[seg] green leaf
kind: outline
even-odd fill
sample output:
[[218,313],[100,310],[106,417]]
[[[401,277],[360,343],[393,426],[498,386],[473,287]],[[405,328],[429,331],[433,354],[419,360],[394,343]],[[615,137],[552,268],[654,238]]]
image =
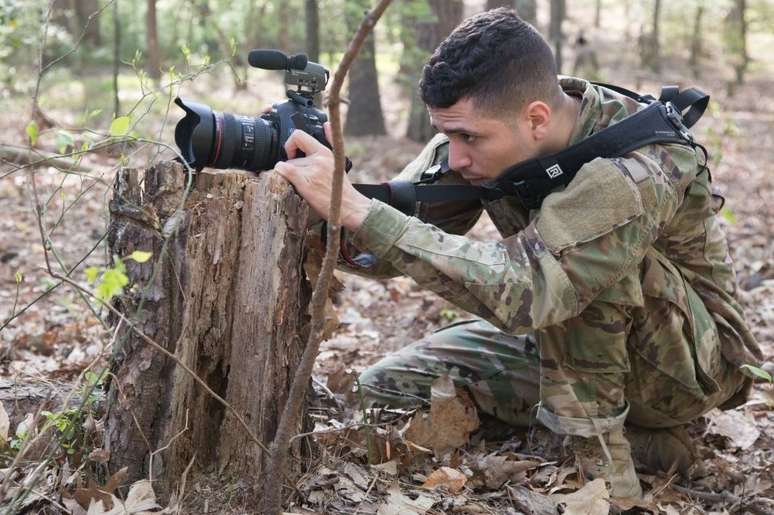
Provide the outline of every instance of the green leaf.
[[87,115],[87,119],[90,119],[95,117],[102,113],[102,109],[98,109],[100,108],[90,111]]
[[118,137],[125,136],[129,131],[130,126],[131,122],[131,117],[127,116],[122,116],[114,119],[111,123],[110,127],[109,132],[111,136]]
[[99,269],[96,267],[89,267],[85,269],[86,278],[87,276],[87,282],[91,283],[95,282],[99,273]]
[[31,147],[35,145],[38,139],[39,131],[37,123],[33,120],[28,123],[26,127],[26,132],[28,136]]
[[118,266],[105,271],[102,277],[102,280],[97,287],[96,294],[99,299],[106,302],[110,301],[114,296],[119,295],[123,292],[123,287],[127,285],[129,281],[128,278],[123,271],[118,269]]
[[743,370],[748,370],[751,374],[768,382],[774,382],[774,378],[765,370],[761,368],[749,364],[745,364],[740,367]]
[[128,256],[128,259],[132,259],[138,263],[144,263],[148,261],[152,255],[152,252],[148,252],[136,250],[132,254]]
[[62,130],[58,131],[56,136],[55,143],[57,150],[60,154],[64,154],[69,147],[74,147],[74,140],[73,136],[69,132]]
[[18,271],[16,271],[15,275],[15,279],[17,284],[21,284],[24,280],[24,276],[22,272]]
[[737,223],[737,220],[734,213],[729,208],[725,207],[721,210],[720,214],[723,218],[731,224],[733,225]]

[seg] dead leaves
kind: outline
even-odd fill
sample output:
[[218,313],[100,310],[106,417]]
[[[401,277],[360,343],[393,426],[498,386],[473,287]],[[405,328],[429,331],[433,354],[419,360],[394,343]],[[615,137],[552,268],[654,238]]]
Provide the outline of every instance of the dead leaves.
[[414,499],[402,493],[397,483],[394,483],[388,491],[388,497],[379,507],[376,515],[420,515],[425,513],[438,501],[434,498],[425,494],[417,494]]
[[709,420],[708,433],[717,434],[728,438],[733,445],[741,450],[745,450],[751,447],[760,436],[760,430],[756,427],[756,423],[740,410],[734,410],[722,411],[715,409],[705,415]]
[[584,487],[577,491],[570,494],[554,494],[550,497],[556,502],[565,506],[563,513],[565,515],[607,515],[610,510],[609,494],[604,480],[600,478],[587,483]]
[[479,427],[480,423],[475,406],[466,391],[455,389],[453,381],[448,375],[444,375],[433,381],[431,389],[431,407],[429,416],[425,413],[419,413],[413,418],[405,429],[404,436],[406,440],[423,449],[431,449],[438,455],[446,453],[451,450],[460,448],[467,444],[471,433]]
[[494,454],[491,454],[478,458],[475,463],[475,469],[477,473],[477,484],[481,484],[487,488],[494,490],[498,489],[507,482],[514,484],[518,484],[524,481],[527,476],[527,472],[536,468],[540,465],[540,462],[531,460],[511,460],[506,456],[499,456]]
[[0,449],[3,449],[6,445],[8,437],[10,426],[10,420],[6,411],[1,402],[0,405]]
[[455,469],[448,467],[442,467],[430,474],[422,485],[425,488],[432,489],[442,487],[449,491],[450,493],[455,494],[459,493],[462,489],[467,481],[467,477],[461,472]]

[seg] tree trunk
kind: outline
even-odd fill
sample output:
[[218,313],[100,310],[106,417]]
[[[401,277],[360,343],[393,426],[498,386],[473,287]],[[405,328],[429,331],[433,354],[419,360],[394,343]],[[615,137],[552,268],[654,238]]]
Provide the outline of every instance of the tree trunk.
[[318,0],[305,0],[305,16],[306,38],[306,52],[310,60],[315,62],[319,62],[319,9]]
[[704,4],[697,4],[696,9],[691,40],[691,48],[689,61],[689,65],[695,78],[700,78],[700,63],[702,52],[702,21],[705,10]]
[[558,73],[562,73],[563,57],[562,53],[564,36],[562,30],[562,25],[566,15],[566,7],[565,0],[551,0],[550,5],[550,15],[549,38],[553,44],[554,54]]
[[148,75],[153,79],[157,81],[161,78],[161,67],[159,51],[158,38],[156,7],[156,0],[147,0],[146,26],[146,43],[148,55]]
[[119,0],[114,0],[113,9],[113,52],[112,75],[113,103],[113,110],[115,119],[120,116],[120,108],[119,87],[118,80],[120,68],[120,56],[121,34],[119,11]]
[[747,29],[746,10],[747,4],[746,0],[734,0],[733,5],[726,18],[725,23],[725,32],[726,46],[731,59],[735,74],[735,80],[737,85],[741,85],[744,81],[745,76],[750,60],[747,49]]
[[[428,0],[435,19],[421,21],[416,24],[415,38],[416,44],[420,51],[425,54],[424,62],[430,56],[435,49],[451,32],[462,21],[463,5],[462,0]],[[414,86],[406,136],[410,139],[422,143],[429,140],[435,132],[430,125],[426,107],[420,96],[416,86],[421,72],[421,63],[417,63],[417,68],[413,74],[416,78]]]
[[[353,63],[349,75],[349,83],[348,90],[349,102],[345,125],[345,135],[382,135],[386,133],[383,113],[380,102],[380,94],[375,59],[375,39],[372,32],[366,39],[360,52]],[[359,24],[361,17],[355,17],[353,12],[349,25],[356,28]]]
[[290,39],[289,6],[287,0],[280,0],[278,8],[278,39],[279,49],[285,52],[290,52]]
[[89,17],[99,10],[99,4],[97,0],[77,0],[75,3],[75,13],[78,21],[79,29],[79,33],[74,35],[76,37],[85,29],[83,41],[94,47],[101,46],[101,36],[99,28],[99,19],[95,18],[89,21]]
[[486,10],[497,9],[495,8],[504,7],[512,9],[516,8],[514,0],[487,0],[486,5]]
[[[176,356],[240,414],[259,440],[270,443],[294,373],[302,352],[308,328],[307,306],[311,292],[303,271],[304,239],[308,207],[278,175],[205,170],[197,175],[186,199],[186,175],[180,165],[166,162],[145,171],[121,170],[115,180],[108,240],[112,255],[125,256],[136,250],[153,251],[152,260],[143,264],[127,261],[127,273],[133,286],[116,305],[139,329]],[[230,411],[205,391],[186,371],[123,325],[115,345],[111,366],[113,377],[109,387],[107,435],[111,472],[127,465],[131,481],[151,475],[163,497],[174,492],[186,467],[193,461],[193,480],[198,472],[216,471],[222,477],[242,477],[254,488],[244,501],[257,503],[255,481],[264,471],[266,457]],[[300,463],[294,460],[292,473],[300,472]]]
[[515,0],[515,6],[517,13],[521,19],[529,23],[535,27],[537,27],[537,4],[536,0]]
[[639,40],[641,64],[645,67],[655,72],[660,71],[660,22],[661,0],[654,0],[651,28],[649,33],[641,32]]
[[595,6],[594,27],[598,29],[601,25],[602,0],[595,0]]

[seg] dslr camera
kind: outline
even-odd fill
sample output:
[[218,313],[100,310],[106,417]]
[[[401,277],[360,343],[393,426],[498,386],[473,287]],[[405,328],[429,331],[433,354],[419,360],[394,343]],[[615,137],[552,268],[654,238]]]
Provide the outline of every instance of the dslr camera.
[[215,111],[206,105],[177,97],[174,102],[187,113],[177,124],[175,130],[175,141],[180,150],[182,157],[190,167],[198,171],[205,167],[224,169],[235,168],[250,171],[271,170],[276,163],[288,159],[283,146],[293,130],[297,128],[305,131],[326,146],[331,148],[324,134],[323,125],[328,116],[314,105],[313,98],[323,91],[329,79],[329,71],[320,64],[309,61],[305,53],[288,56],[279,50],[257,49],[249,52],[248,61],[251,66],[269,70],[285,70],[285,84],[290,88],[286,93],[288,99],[281,103],[273,104],[271,112],[255,117]]

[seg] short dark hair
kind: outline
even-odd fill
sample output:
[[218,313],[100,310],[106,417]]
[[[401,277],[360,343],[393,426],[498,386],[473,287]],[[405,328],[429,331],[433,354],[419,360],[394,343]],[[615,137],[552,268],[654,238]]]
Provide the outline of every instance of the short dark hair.
[[465,20],[440,44],[424,67],[419,87],[423,101],[430,107],[447,108],[463,98],[470,97],[476,106],[489,112],[503,111],[512,112],[535,100],[544,100],[552,106],[559,93],[556,65],[550,47],[534,27],[519,18],[514,10],[499,8],[480,13]]

